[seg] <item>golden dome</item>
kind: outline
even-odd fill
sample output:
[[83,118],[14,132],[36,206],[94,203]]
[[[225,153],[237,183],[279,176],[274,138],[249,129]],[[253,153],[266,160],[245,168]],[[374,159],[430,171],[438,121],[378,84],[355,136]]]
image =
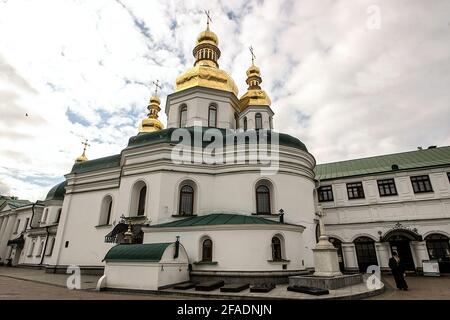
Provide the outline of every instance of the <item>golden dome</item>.
[[76,161],[74,162],[78,163],[86,161],[88,161],[88,159],[85,154],[85,152],[83,152],[83,154],[77,158],[76,157]]
[[269,97],[265,91],[261,89],[260,84],[262,81],[260,70],[258,67],[253,64],[247,71],[247,79],[246,81],[249,86],[246,93],[240,98],[240,107],[241,111],[245,110],[249,106],[271,106],[271,101]]
[[149,113],[148,112],[148,117],[143,119],[139,127],[139,133],[144,133],[160,131],[160,130],[164,129],[164,125],[162,123],[158,118],[158,114],[160,110],[160,99],[158,96],[154,95],[150,98],[150,102],[148,107]]
[[209,28],[208,27],[206,31],[201,32],[197,38],[197,45],[203,43],[209,43],[213,45],[218,46],[219,43],[217,35],[213,32],[209,30]]
[[177,77],[175,90],[176,92],[188,89],[194,87],[206,87],[231,92],[238,96],[238,89],[234,81],[228,73],[220,69],[218,63],[221,53],[218,47],[219,40],[216,34],[209,30],[209,24],[206,30],[200,33],[197,39],[197,44],[193,50],[193,54],[196,60],[193,68],[190,69]]

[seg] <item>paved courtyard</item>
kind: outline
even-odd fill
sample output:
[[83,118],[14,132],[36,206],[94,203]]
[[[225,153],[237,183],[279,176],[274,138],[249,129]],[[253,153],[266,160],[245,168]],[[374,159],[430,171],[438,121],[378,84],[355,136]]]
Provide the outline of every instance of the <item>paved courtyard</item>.
[[[53,299],[88,300],[92,299],[109,300],[128,300],[132,299],[145,300],[176,299],[190,299],[194,298],[183,294],[177,294],[172,290],[172,294],[144,294],[108,292],[98,292],[94,291],[99,276],[82,276],[81,279],[82,290],[69,290],[65,287],[68,275],[62,274],[47,274],[41,270],[21,268],[12,268],[0,267],[0,300],[19,299]],[[450,276],[444,276],[437,278],[412,276],[407,278],[410,291],[400,291],[395,288],[394,279],[390,276],[383,276],[382,280],[385,285],[385,290],[383,294],[367,299],[384,300],[399,300],[416,299],[420,300],[429,299],[443,299],[450,300]],[[278,286],[267,298],[293,298],[288,294],[295,295],[296,293],[287,292],[285,286]],[[283,297],[278,297],[277,292],[284,293]],[[216,294],[213,293],[207,298],[212,299]],[[310,299],[315,297],[305,295],[305,299]],[[200,300],[205,297],[197,296]],[[216,296],[216,298],[222,298],[222,296]]]

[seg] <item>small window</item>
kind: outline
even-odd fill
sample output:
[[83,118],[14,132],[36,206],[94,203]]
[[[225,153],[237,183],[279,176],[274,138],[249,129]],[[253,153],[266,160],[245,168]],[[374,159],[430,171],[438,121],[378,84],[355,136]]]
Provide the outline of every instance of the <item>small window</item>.
[[244,131],[246,131],[248,127],[247,117],[244,117],[243,123],[244,129]]
[[42,254],[44,245],[44,241],[41,241],[39,247],[38,252],[36,256],[36,257],[40,257]]
[[263,185],[260,185],[260,186],[256,188],[256,196],[257,214],[267,214],[267,215],[271,214],[270,194],[270,190],[267,186]]
[[50,209],[46,208],[44,211],[41,221],[41,223],[46,223],[48,214],[48,210]]
[[186,127],[187,119],[187,107],[188,106],[184,105],[180,108],[180,125],[179,123],[180,128],[185,127]]
[[45,255],[47,256],[51,256],[52,254],[55,243],[55,237],[51,237],[49,240],[49,242],[46,249]]
[[447,172],[448,179],[450,183],[450,172],[448,174]]
[[384,179],[382,180],[378,180],[377,182],[380,196],[388,196],[397,195],[397,192],[395,183],[394,179]]
[[193,215],[194,190],[191,186],[187,185],[185,185],[181,188],[180,193],[179,215]]
[[333,201],[333,195],[332,186],[323,186],[318,189],[318,197],[319,197],[318,201],[320,202]]
[[282,261],[282,248],[281,239],[278,237],[276,236],[272,238],[272,260],[275,261]]
[[35,246],[35,242],[34,240],[31,244],[28,254],[28,257],[31,257],[33,254]]
[[414,192],[414,193],[418,193],[431,192],[433,191],[431,183],[428,175],[424,175],[422,176],[417,176],[411,177],[411,181]]
[[365,198],[364,191],[363,187],[362,182],[357,182],[355,183],[347,183],[348,200],[349,199],[360,199]]
[[55,221],[55,223],[59,223],[61,215],[62,209],[60,209],[62,208],[58,209]]
[[69,244],[69,241],[66,241],[65,244],[65,248],[68,248]]
[[212,252],[213,254],[212,247],[212,240],[210,239],[205,239],[202,244],[202,261],[205,262],[211,262],[212,260]]
[[269,119],[270,127],[270,129],[273,129],[273,119],[271,116]]
[[258,112],[255,116],[255,127],[258,131],[258,129],[262,129],[263,125],[262,127],[262,115],[259,113]]
[[22,230],[26,231],[26,229],[27,229],[29,224],[30,218],[26,218],[26,223],[25,221],[24,229]]
[[14,234],[17,234],[19,229],[20,223],[20,219],[18,219],[15,226],[14,230]]
[[236,112],[234,116],[235,120],[235,128],[236,130],[239,129],[239,117],[237,113]]
[[[145,186],[143,187],[142,187],[139,194],[138,207],[137,215],[139,216],[143,216],[145,213],[145,206],[147,187]],[[109,221],[110,214],[110,207],[109,209],[109,215],[108,219]],[[111,200],[110,206],[111,208],[112,202]]]
[[209,107],[208,122],[208,126],[211,127],[217,127],[217,107],[215,106],[211,106]]

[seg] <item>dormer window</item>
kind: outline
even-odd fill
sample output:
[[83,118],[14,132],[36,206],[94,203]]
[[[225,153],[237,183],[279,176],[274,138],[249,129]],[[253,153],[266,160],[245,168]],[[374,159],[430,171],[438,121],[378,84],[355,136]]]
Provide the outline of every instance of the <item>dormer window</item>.
[[179,126],[180,128],[185,127],[186,127],[187,117],[187,107],[186,105],[182,105],[180,109],[180,121]]
[[211,127],[217,127],[217,107],[213,105],[212,104],[209,108],[208,119],[208,126]]

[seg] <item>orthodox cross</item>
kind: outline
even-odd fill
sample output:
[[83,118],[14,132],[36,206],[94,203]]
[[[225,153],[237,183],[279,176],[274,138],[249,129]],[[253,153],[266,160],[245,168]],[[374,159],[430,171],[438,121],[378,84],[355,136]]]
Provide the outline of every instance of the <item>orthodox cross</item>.
[[156,82],[154,81],[151,82],[155,85],[155,95],[159,94],[158,93],[158,89],[161,90],[162,90],[162,86],[159,81],[158,79]]
[[208,10],[204,10],[205,15],[206,13],[207,19],[207,28],[209,31],[210,22],[212,22],[211,16],[210,15],[210,11]]
[[250,50],[252,58],[252,65],[254,65],[254,60],[255,62],[256,57],[254,53],[254,50],[252,46],[250,46],[249,50]]
[[88,139],[84,139],[86,140],[83,142],[82,141],[82,145],[84,145],[83,155],[85,153],[86,149],[86,148],[90,146],[90,144],[88,144]]

